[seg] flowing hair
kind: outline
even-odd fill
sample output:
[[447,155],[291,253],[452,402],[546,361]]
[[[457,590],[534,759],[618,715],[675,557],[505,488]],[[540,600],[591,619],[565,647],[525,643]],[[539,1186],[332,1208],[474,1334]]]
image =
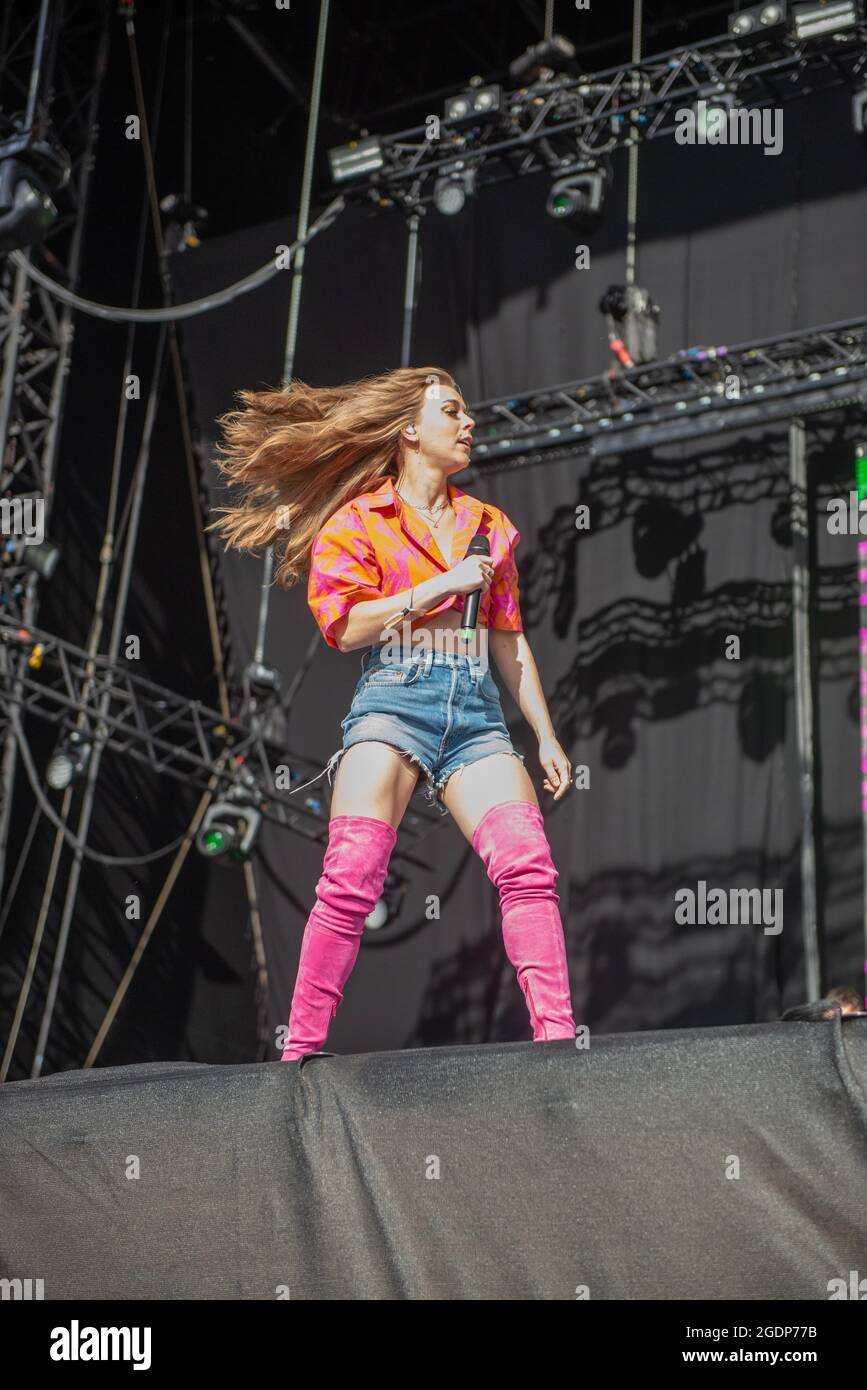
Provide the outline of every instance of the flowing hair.
[[274,582],[287,590],[308,571],[313,540],[331,515],[349,500],[398,475],[400,429],[410,421],[416,421],[428,392],[443,386],[459,389],[450,374],[437,368],[401,368],[334,387],[314,388],[295,378],[281,389],[237,392],[235,399],[242,404],[217,419],[226,442],[218,443],[215,463],[230,487],[241,489],[236,505],[212,509],[225,513],[205,529],[221,532],[226,547],[253,554],[271,544],[275,553]]

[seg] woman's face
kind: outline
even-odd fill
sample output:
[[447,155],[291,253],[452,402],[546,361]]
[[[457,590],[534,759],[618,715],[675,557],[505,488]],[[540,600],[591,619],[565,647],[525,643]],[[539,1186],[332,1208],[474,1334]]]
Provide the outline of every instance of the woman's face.
[[453,387],[439,385],[428,388],[421,412],[415,423],[420,454],[430,461],[439,463],[447,473],[457,472],[468,465],[470,457],[470,440],[474,423],[459,392]]

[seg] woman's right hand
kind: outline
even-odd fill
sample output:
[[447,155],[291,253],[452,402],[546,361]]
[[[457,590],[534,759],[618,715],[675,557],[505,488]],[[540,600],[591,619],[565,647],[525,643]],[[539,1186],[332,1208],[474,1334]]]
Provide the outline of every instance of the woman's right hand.
[[450,591],[456,594],[466,594],[478,590],[486,593],[493,581],[494,565],[489,555],[468,555],[448,571]]

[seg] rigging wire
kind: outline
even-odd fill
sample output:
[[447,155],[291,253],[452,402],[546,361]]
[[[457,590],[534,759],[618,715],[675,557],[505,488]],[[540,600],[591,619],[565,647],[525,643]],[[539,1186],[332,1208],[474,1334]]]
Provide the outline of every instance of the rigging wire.
[[241,279],[222,289],[181,304],[170,304],[161,308],[139,309],[123,306],[106,305],[83,297],[68,289],[29,262],[20,250],[9,253],[8,259],[18,266],[31,278],[61,301],[91,316],[114,322],[156,323],[187,319],[221,307],[242,295],[256,289],[287,269],[298,250],[333,222],[346,205],[346,199],[341,195],[332,201],[312,224],[307,234],[286,245],[286,251],[279,251],[274,258]]

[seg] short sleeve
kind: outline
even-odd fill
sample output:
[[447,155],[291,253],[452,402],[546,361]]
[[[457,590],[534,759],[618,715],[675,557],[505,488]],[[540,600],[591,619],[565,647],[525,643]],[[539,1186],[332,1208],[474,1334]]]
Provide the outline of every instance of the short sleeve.
[[508,558],[498,567],[488,593],[489,602],[488,627],[499,630],[523,632],[523,625],[520,607],[518,572],[514,552],[520,540],[520,533],[504,512],[500,512],[500,517],[509,545]]
[[308,583],[308,605],[329,646],[338,649],[338,644],[333,634],[334,625],[357,603],[382,597],[382,575],[374,549],[360,516],[351,503],[338,511],[317,534],[311,549]]

